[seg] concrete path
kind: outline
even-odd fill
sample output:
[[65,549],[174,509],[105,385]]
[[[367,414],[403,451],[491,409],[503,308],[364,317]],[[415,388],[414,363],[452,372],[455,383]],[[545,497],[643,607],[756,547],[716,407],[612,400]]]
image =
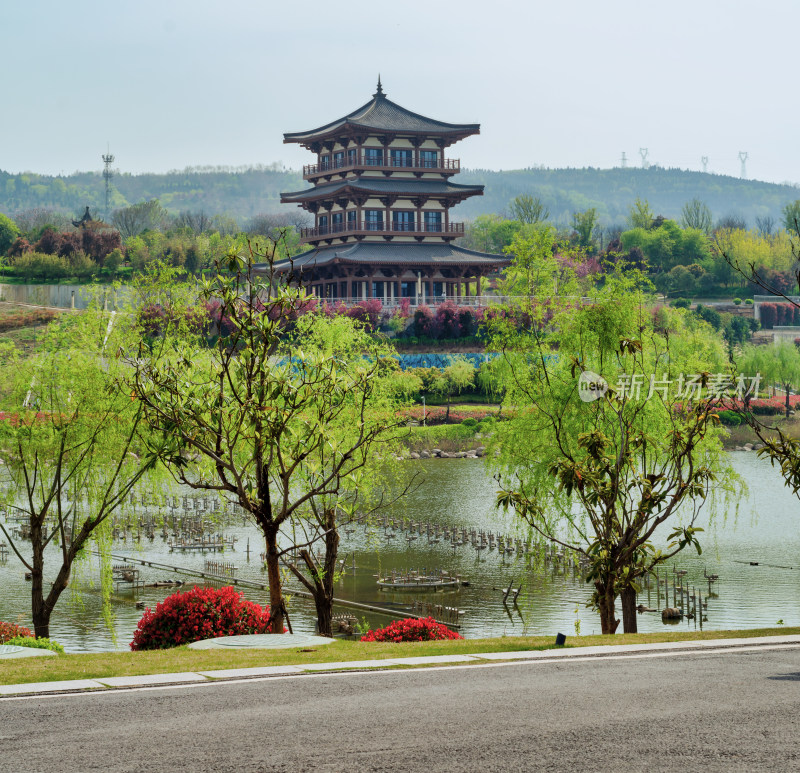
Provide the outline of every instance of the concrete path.
[[166,686],[4,699],[0,704],[0,753],[8,771],[162,773],[169,771],[236,773],[319,771],[418,771],[429,773],[513,771],[663,771],[667,772],[782,771],[800,770],[800,641],[734,642],[727,640],[680,648],[646,646],[605,655],[569,650],[557,653],[523,653],[525,661],[474,660],[423,669],[307,673]]
[[102,677],[69,681],[57,681],[9,685],[0,685],[0,700],[19,697],[102,691],[124,688],[148,688],[192,684],[212,684],[225,681],[295,676],[326,672],[345,672],[420,667],[467,665],[476,666],[520,661],[546,663],[617,657],[663,657],[671,654],[690,653],[713,653],[734,649],[741,652],[800,647],[799,635],[646,644],[575,647],[530,651],[493,652],[465,655],[458,654],[279,666],[273,666],[134,676]]

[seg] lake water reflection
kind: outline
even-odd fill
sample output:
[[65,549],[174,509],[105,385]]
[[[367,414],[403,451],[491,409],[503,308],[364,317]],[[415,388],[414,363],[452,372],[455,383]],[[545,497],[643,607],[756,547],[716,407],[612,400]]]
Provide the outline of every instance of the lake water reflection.
[[[342,535],[341,555],[354,564],[339,581],[337,596],[389,608],[405,608],[412,596],[378,591],[374,575],[393,569],[440,568],[459,573],[471,583],[457,592],[414,597],[463,609],[461,633],[468,637],[528,634],[554,635],[558,631],[574,636],[578,621],[582,635],[600,631],[597,615],[585,607],[592,590],[572,574],[529,563],[524,557],[500,556],[497,550],[476,551],[469,543],[454,550],[445,540],[432,544],[424,534],[411,541],[400,530],[390,539],[383,528],[358,528]],[[708,592],[703,573],[719,575],[702,627],[711,630],[772,626],[782,619],[786,625],[800,625],[800,505],[769,464],[751,454],[735,453],[732,462],[749,486],[749,495],[740,504],[738,516],[722,514],[709,524],[704,516],[703,555],[686,552],[675,561],[676,568],[686,570],[686,583]],[[425,475],[421,484],[393,513],[420,521],[525,536],[519,525],[494,510],[496,485],[479,460],[432,459],[407,462]],[[142,612],[135,607],[135,600],[152,607],[172,590],[148,589],[114,595],[113,637],[102,617],[97,558],[79,568],[54,615],[50,633],[71,652],[126,648]],[[173,565],[201,569],[205,559],[214,558],[238,565],[237,577],[266,582],[258,554],[262,551],[257,530],[239,519],[223,531],[238,538],[236,551],[209,555],[172,553],[160,536],[136,546],[115,542],[113,551]],[[0,620],[29,622],[29,584],[24,581],[22,566],[12,553],[0,566]],[[314,611],[310,602],[294,596],[289,607],[296,630],[313,632]],[[516,607],[504,608],[502,590],[512,583],[523,587]],[[644,614],[638,618],[641,632],[663,629],[660,614]],[[166,571],[144,567],[141,578],[148,582],[176,577]],[[266,591],[244,590],[246,596],[262,604],[267,602]],[[649,598],[645,590],[640,601],[657,607],[654,589]],[[368,614],[371,624],[384,624],[389,618]],[[701,621],[683,621],[677,627],[699,627]],[[251,549],[249,562],[244,551],[249,538]]]

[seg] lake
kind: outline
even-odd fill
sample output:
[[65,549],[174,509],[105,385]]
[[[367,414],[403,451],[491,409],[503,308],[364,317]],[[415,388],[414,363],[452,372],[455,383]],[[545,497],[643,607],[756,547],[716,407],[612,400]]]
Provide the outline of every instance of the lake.
[[[340,553],[349,566],[337,584],[336,596],[389,609],[406,609],[413,598],[456,607],[463,611],[461,633],[467,638],[509,635],[576,635],[576,623],[582,634],[600,633],[598,614],[585,607],[593,590],[570,570],[565,571],[521,555],[500,555],[497,549],[477,551],[469,542],[456,548],[443,539],[436,543],[424,533],[409,541],[409,532],[378,527],[358,526],[343,532]],[[751,453],[733,453],[733,464],[750,488],[737,514],[721,514],[711,524],[701,515],[703,555],[687,551],[675,558],[674,569],[687,571],[684,582],[708,593],[704,572],[719,576],[703,620],[682,620],[676,627],[713,630],[774,626],[780,619],[787,625],[800,625],[800,505],[774,469]],[[481,460],[433,459],[405,462],[423,475],[422,484],[393,509],[390,517],[526,537],[520,525],[494,508],[496,485]],[[98,558],[92,558],[76,568],[70,587],[59,602],[51,622],[51,635],[72,652],[126,649],[142,612],[134,602],[153,606],[174,590],[157,587],[115,592],[112,602],[113,622],[110,629],[102,615]],[[219,529],[229,538],[236,538],[235,549],[219,553],[172,552],[160,533],[139,543],[114,541],[113,553],[199,570],[207,559],[236,564],[238,577],[266,584],[259,554],[263,550],[259,532],[238,516]],[[457,591],[424,595],[379,591],[376,574],[422,568],[455,572],[471,583]],[[13,553],[0,564],[0,620],[30,624],[30,585],[24,579],[24,569]],[[314,631],[313,603],[295,595],[288,606],[295,630]],[[658,631],[665,626],[659,614],[645,613],[639,616],[639,631]],[[141,567],[141,579],[148,583],[177,577],[167,570]],[[522,588],[516,605],[503,605],[503,591],[510,585]],[[353,613],[375,625],[384,625],[392,617],[358,611]],[[242,589],[246,597],[263,604],[269,599],[265,591]],[[658,607],[654,588],[639,595],[641,603]],[[189,587],[200,580],[184,577]],[[666,569],[671,579],[674,563],[670,562]]]

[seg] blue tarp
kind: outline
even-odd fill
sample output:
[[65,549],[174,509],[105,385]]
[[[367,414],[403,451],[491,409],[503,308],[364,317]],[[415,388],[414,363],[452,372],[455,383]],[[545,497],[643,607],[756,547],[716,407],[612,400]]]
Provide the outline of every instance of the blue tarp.
[[483,363],[500,356],[495,352],[478,353],[473,351],[472,353],[408,353],[395,355],[401,369],[430,367],[443,368],[448,367],[455,359],[462,358],[467,360],[477,368]]

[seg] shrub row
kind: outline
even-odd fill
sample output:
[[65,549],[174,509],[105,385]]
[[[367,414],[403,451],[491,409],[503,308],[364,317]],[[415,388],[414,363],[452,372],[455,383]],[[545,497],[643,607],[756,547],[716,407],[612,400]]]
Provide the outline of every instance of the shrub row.
[[776,325],[800,325],[800,309],[794,305],[789,303],[766,303],[760,305],[761,326],[766,329],[771,329]]

